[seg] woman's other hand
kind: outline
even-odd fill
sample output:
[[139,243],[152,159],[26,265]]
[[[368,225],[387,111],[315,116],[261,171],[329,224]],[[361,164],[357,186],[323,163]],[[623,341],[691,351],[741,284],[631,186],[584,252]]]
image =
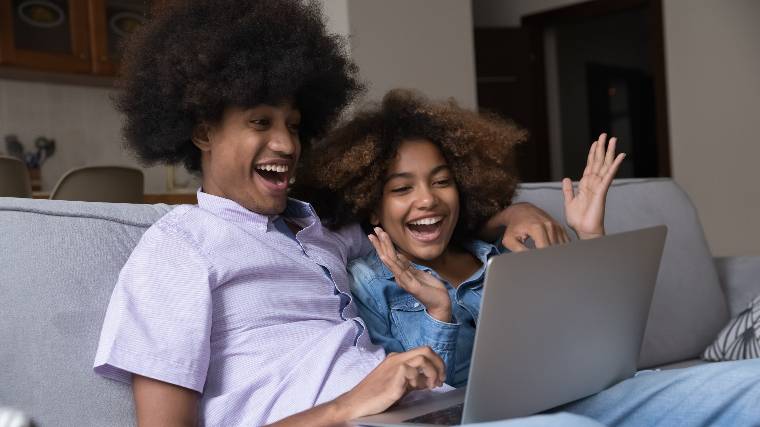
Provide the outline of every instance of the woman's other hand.
[[375,235],[367,235],[381,260],[393,273],[397,285],[411,294],[425,306],[429,315],[442,322],[451,322],[451,302],[445,285],[431,274],[413,267],[410,262],[404,255],[397,253],[393,243],[388,234],[379,227],[374,227]]
[[605,203],[609,187],[620,165],[625,157],[625,153],[615,154],[616,138],[611,138],[605,151],[607,135],[602,133],[597,141],[591,145],[583,175],[578,184],[577,193],[573,189],[572,181],[568,178],[564,178],[562,182],[566,220],[568,224],[576,233],[580,239],[590,239],[605,235],[604,224]]

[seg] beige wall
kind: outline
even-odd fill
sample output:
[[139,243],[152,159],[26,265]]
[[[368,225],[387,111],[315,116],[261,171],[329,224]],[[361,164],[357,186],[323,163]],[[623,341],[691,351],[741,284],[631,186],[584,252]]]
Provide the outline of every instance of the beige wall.
[[398,87],[409,87],[418,89],[429,96],[437,99],[453,97],[464,107],[477,108],[471,6],[470,0],[349,0],[348,5],[352,56],[360,67],[360,72],[369,85],[368,100],[378,100],[390,89]]
[[674,177],[688,192],[697,206],[713,253],[723,255],[760,254],[760,179],[757,175],[760,145],[757,127],[760,122],[760,26],[756,23],[760,15],[760,0],[665,0],[664,8],[672,167]]
[[[137,166],[137,162],[122,149],[119,130],[121,118],[110,103],[108,89],[100,88],[8,80],[0,79],[0,139],[7,134],[16,134],[27,149],[31,150],[36,137],[45,136],[56,140],[56,153],[42,166],[42,186],[45,191],[51,190],[60,176],[69,169],[89,165],[120,165]],[[151,192],[163,192],[165,177],[163,168],[146,169],[146,191]],[[0,153],[5,151],[4,139],[0,144]]]
[[[760,152],[760,141],[754,128],[760,119],[760,28],[756,22],[760,14],[760,0],[664,0],[665,45],[672,170],[674,179],[687,191],[696,205],[711,248],[715,255],[760,254],[760,182],[755,173]],[[475,26],[517,26],[522,15],[580,2],[576,0],[473,0]]]

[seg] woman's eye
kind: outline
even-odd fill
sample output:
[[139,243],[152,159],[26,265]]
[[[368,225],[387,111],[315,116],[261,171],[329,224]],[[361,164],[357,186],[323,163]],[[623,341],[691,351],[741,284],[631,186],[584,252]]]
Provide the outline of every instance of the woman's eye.
[[449,179],[440,179],[442,180],[438,180],[433,183],[436,186],[441,187],[445,187],[450,185],[451,184],[451,180]]
[[288,127],[291,133],[298,133],[300,129],[300,124],[296,123],[297,124],[289,124]]
[[401,193],[406,191],[410,189],[412,187],[407,186],[403,186],[401,187],[395,187],[390,190],[393,193]]

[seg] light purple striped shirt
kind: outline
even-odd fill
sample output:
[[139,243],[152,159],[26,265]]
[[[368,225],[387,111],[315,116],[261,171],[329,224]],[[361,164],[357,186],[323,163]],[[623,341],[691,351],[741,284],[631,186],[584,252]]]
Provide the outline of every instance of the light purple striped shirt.
[[272,422],[332,399],[354,387],[386,356],[381,348],[372,344],[350,296],[346,262],[369,251],[369,243],[357,225],[334,233],[323,227],[309,204],[290,199],[283,216],[303,227],[293,239],[275,228],[274,218],[249,211],[235,202],[198,191],[198,206],[185,205],[175,208],[147,230],[120,273],[107,310],[94,365],[97,374],[129,383],[132,373],[164,381],[201,392],[200,417],[205,425],[259,425]]

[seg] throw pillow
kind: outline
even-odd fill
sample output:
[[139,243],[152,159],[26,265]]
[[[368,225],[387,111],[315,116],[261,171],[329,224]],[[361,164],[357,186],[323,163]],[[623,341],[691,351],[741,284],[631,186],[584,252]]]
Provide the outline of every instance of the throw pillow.
[[702,358],[709,361],[724,361],[756,358],[760,357],[760,295],[748,304],[748,308],[741,312],[733,319],[729,323],[719,334],[715,342],[704,351]]

